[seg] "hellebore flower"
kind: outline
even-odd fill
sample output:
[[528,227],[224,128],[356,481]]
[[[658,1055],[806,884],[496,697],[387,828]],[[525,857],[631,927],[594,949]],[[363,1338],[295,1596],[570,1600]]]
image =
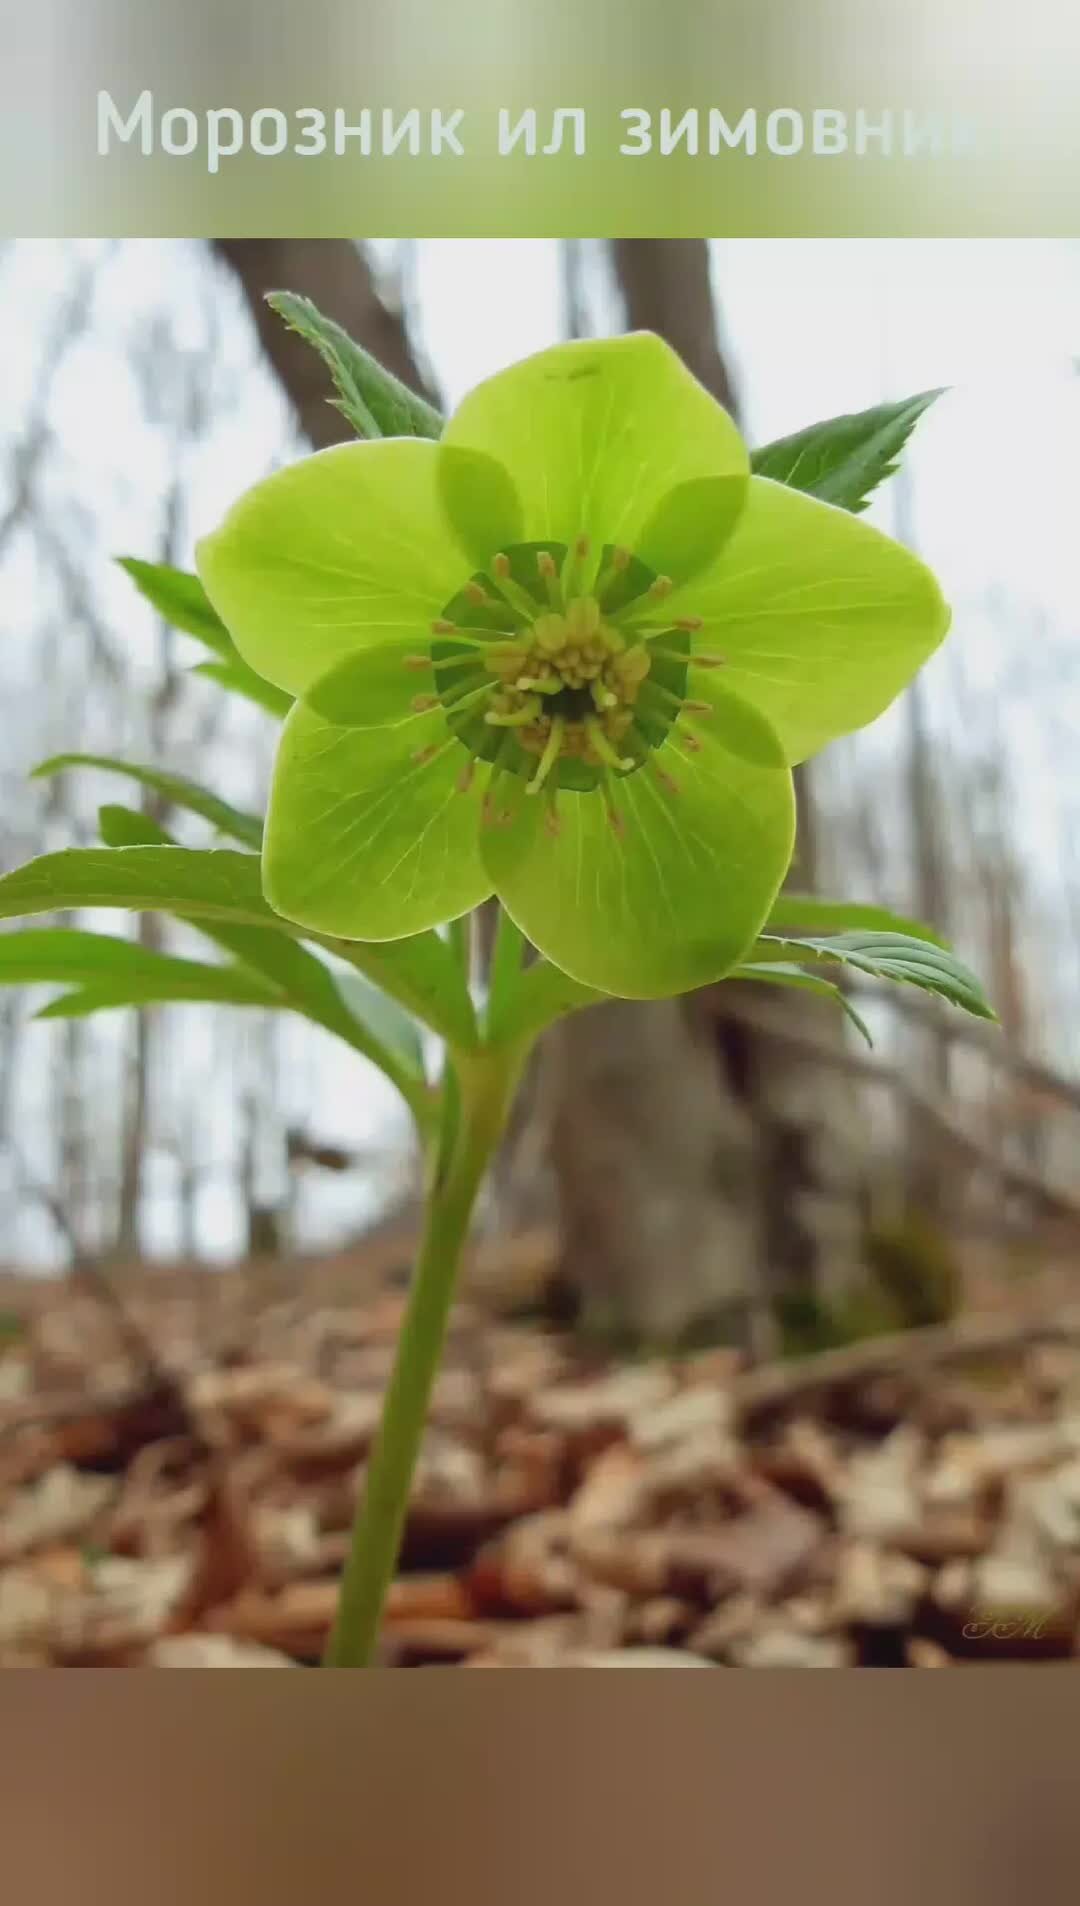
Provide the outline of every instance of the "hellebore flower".
[[658,997],[712,981],[732,969],[762,926],[789,864],[795,828],[791,764],[880,714],[944,636],[949,616],[931,573],[901,547],[847,513],[751,474],[736,425],[654,335],[557,345],[494,376],[466,396],[437,442],[407,438],[360,442],[311,455],[253,487],[198,550],[206,590],[250,665],[297,698],[280,738],[263,853],[268,901],[300,926],[360,941],[401,938],[465,913],[495,892],[531,942],[573,977],[617,996]]

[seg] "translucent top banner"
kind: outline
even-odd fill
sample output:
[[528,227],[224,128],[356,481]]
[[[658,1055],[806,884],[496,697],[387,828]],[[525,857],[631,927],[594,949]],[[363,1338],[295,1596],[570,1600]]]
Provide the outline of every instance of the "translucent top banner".
[[750,0],[307,0],[3,0],[0,81],[0,231],[12,236],[103,235],[517,235],[1056,236],[1080,233],[1080,8],[1066,0]]

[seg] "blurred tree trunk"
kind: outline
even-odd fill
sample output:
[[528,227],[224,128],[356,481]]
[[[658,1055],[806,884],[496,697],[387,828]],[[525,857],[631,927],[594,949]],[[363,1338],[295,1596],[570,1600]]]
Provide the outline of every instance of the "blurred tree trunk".
[[[769,1348],[768,1299],[793,1281],[819,1289],[849,1272],[856,1225],[848,1187],[834,1197],[823,1177],[819,1080],[783,1059],[783,1043],[751,1034],[734,1012],[717,1011],[716,995],[647,1005],[617,1001],[570,1020],[547,1039],[536,1074],[526,1122],[547,1148],[556,1184],[563,1239],[561,1282],[588,1321],[653,1339],[672,1338],[696,1324],[718,1324]],[[383,304],[363,253],[349,241],[217,240],[217,250],[237,276],[268,354],[312,443],[321,446],[349,435],[341,415],[325,403],[326,375],[309,349],[282,329],[262,301],[266,290],[280,285],[307,294],[417,390],[426,388],[403,318]],[[734,409],[733,385],[720,349],[706,243],[694,240],[626,240],[611,245],[629,328],[650,328],[665,336],[705,386]],[[799,792],[804,853],[814,839],[808,787]],[[771,998],[781,1030],[787,998]],[[799,881],[810,884],[813,865],[803,862]]]
[[[549,1044],[563,1087],[554,1097],[550,1143],[560,1197],[564,1246],[562,1278],[599,1322],[665,1338],[699,1323],[733,1327],[761,1351],[772,1347],[774,1296],[795,1286],[819,1294],[850,1278],[856,1254],[858,1223],[846,1176],[843,1149],[830,1158],[820,1116],[821,1081],[785,1055],[782,1037],[795,997],[769,995],[779,1037],[754,1035],[738,1018],[735,988],[710,994],[653,1006],[623,1003],[594,1010],[560,1027]],[[651,329],[666,337],[700,381],[735,414],[733,379],[721,353],[706,242],[695,240],[619,240],[610,247],[629,329]],[[809,782],[799,775],[800,886],[814,885],[814,824]]]

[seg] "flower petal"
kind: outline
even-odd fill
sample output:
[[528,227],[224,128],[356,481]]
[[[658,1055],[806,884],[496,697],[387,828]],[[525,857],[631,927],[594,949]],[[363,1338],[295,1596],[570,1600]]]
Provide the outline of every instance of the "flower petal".
[[703,736],[700,754],[689,755],[674,738],[659,751],[658,761],[676,784],[674,793],[647,766],[617,784],[614,795],[621,828],[613,828],[600,793],[558,793],[558,834],[550,833],[542,800],[529,796],[514,776],[500,804],[510,818],[481,830],[481,854],[505,908],[535,945],[555,964],[585,984],[625,998],[663,997],[719,980],[739,961],[763,925],[789,864],[794,838],[794,793],[789,770],[756,765]]
[[310,929],[347,938],[377,941],[405,937],[458,916],[478,905],[492,890],[478,853],[479,793],[476,786],[463,793],[456,784],[469,757],[450,732],[441,711],[414,717],[400,726],[364,730],[333,726],[299,703],[282,727],[262,853],[266,898],[278,913]]
[[438,446],[422,439],[384,439],[329,448],[286,467],[242,495],[218,529],[199,543],[196,564],[209,596],[244,657],[260,675],[297,695],[341,658],[369,644],[404,636],[425,640],[432,620],[461,586],[468,568],[450,533],[437,492]]
[[596,548],[621,544],[640,556],[657,572],[687,577],[714,555],[735,522],[745,496],[749,457],[735,424],[660,338],[645,332],[616,338],[560,344],[509,367],[476,387],[450,418],[441,443],[452,451],[470,449],[500,459],[510,472],[523,501],[526,537],[569,544],[585,533]]
[[[934,576],[912,553],[853,515],[766,479],[752,478],[747,503],[729,543],[710,569],[670,598],[680,614],[700,617],[705,625],[692,646],[725,657],[724,681],[766,716],[781,739],[789,761],[798,762],[833,739],[873,721],[892,702],[942,640],[951,619]],[[692,694],[699,693],[701,674],[693,675]]]

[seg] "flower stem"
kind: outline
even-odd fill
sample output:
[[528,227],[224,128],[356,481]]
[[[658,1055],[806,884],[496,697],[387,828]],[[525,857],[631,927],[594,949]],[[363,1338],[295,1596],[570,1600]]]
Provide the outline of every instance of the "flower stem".
[[396,1567],[412,1480],[455,1287],[458,1268],[479,1187],[502,1132],[523,1061],[524,1053],[503,1049],[459,1056],[461,1107],[452,1152],[429,1190],[423,1235],[376,1443],[370,1460],[343,1579],[336,1621],[325,1659],[325,1666],[362,1667],[370,1665],[378,1637],[382,1606]]

